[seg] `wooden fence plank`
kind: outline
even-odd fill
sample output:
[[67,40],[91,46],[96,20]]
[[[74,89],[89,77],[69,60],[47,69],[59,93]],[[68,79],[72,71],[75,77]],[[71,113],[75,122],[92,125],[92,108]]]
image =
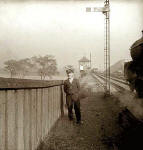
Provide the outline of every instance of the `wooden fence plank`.
[[23,130],[24,136],[24,146],[25,150],[30,150],[30,133],[31,135],[30,126],[30,121],[31,123],[30,118],[30,91],[28,90],[24,90],[24,100],[23,111],[24,117],[23,122],[24,130],[23,128],[24,132]]
[[7,119],[8,123],[8,138],[7,136],[8,140],[8,150],[17,150],[16,143],[16,138],[15,127],[16,129],[15,122],[15,112],[16,114],[15,109],[15,91],[13,90],[9,91],[8,90],[7,97],[7,106],[8,120]]
[[31,103],[32,105],[31,116],[32,114],[31,119],[32,122],[30,123],[32,123],[31,128],[32,134],[31,138],[32,142],[32,150],[34,150],[36,146],[36,136],[37,138],[36,131],[36,90],[34,89],[31,90],[32,94]]
[[23,123],[24,115],[23,110],[24,96],[24,90],[19,90],[17,91],[17,95],[16,102],[17,100],[18,110],[17,115],[18,115],[16,119],[19,119],[17,120],[18,122],[18,129],[17,127],[18,133],[18,137],[17,138],[18,142],[17,147],[18,145],[17,150],[24,150],[24,131],[23,133],[24,129],[23,131],[24,126]]
[[5,96],[6,92],[5,91],[1,91],[3,92],[0,92],[0,150],[6,150],[5,143],[5,129],[6,131],[5,124],[5,109],[6,101]]
[[42,137],[42,124],[41,119],[42,111],[41,106],[42,108],[41,103],[42,99],[41,94],[42,94],[41,91],[43,90],[39,89],[38,88],[37,95],[37,143],[40,144]]
[[49,131],[48,124],[49,122],[48,119],[49,121],[48,116],[48,110],[49,104],[48,106],[49,102],[48,104],[49,98],[48,100],[49,89],[44,89],[45,91],[44,97],[45,105],[44,110],[45,108],[45,135],[47,135]]

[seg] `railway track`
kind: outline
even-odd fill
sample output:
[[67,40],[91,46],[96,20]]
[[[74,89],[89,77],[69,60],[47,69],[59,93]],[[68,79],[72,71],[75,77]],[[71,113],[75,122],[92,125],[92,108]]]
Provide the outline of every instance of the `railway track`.
[[[125,80],[120,79],[118,78],[112,77],[110,78],[111,88],[111,92],[120,91],[121,92],[127,90],[125,91],[130,91],[128,84]],[[106,78],[102,75],[96,74],[91,74],[93,78],[97,78],[95,79],[99,80],[99,82],[103,85],[104,85],[105,79]]]

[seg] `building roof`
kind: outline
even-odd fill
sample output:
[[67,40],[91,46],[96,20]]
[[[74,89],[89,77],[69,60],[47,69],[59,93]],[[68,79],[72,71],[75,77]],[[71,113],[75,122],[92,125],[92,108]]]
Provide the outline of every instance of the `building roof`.
[[78,61],[81,62],[90,62],[89,58],[88,60],[85,56],[83,57]]

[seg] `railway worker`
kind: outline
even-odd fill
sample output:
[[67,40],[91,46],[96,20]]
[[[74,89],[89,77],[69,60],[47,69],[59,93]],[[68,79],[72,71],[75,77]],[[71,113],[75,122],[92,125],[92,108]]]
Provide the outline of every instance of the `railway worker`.
[[67,77],[68,77],[67,80],[64,81],[64,90],[66,94],[66,102],[68,110],[68,114],[69,120],[71,120],[72,122],[73,118],[73,106],[74,108],[74,109],[76,117],[76,122],[77,124],[81,124],[81,119],[80,104],[79,94],[80,88],[79,80],[74,77],[74,69],[72,68],[68,68],[66,69]]

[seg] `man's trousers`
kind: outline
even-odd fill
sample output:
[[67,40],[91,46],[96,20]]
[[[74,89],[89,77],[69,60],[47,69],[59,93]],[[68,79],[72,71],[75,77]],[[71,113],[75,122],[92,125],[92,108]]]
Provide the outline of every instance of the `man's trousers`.
[[80,106],[80,101],[78,100],[76,101],[72,100],[72,96],[68,95],[66,98],[66,102],[68,109],[68,116],[71,121],[73,118],[73,110],[72,112],[73,108],[74,107],[76,117],[77,121],[81,121],[81,117]]

